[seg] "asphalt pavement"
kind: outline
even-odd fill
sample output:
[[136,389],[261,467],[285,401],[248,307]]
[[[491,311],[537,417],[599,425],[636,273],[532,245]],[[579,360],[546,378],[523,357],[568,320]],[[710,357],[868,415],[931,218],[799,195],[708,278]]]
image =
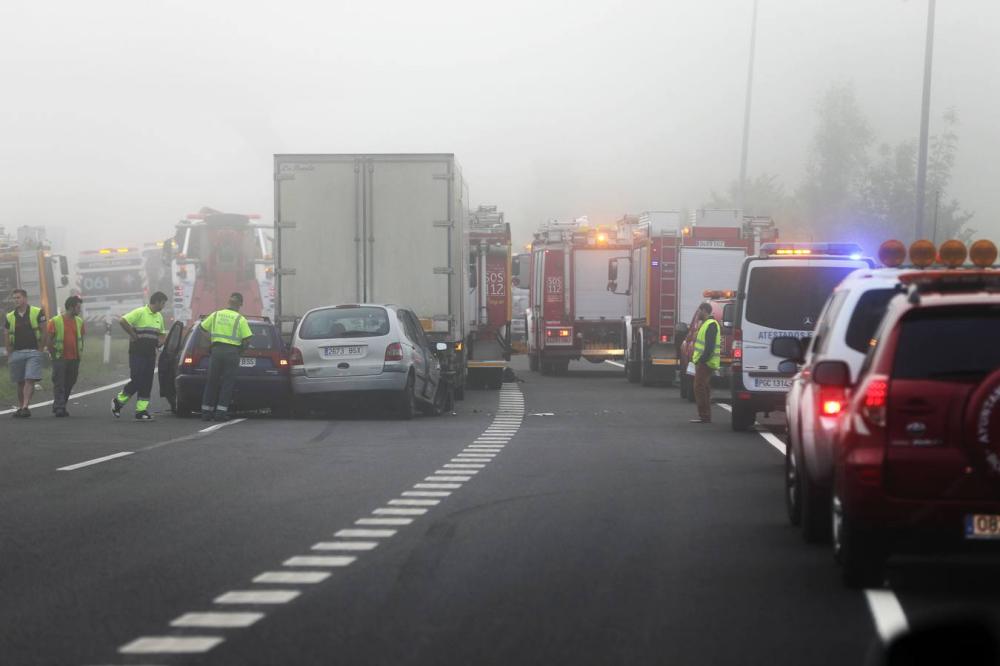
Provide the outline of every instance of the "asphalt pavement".
[[674,389],[632,386],[613,364],[574,363],[565,377],[541,377],[516,358],[518,379],[497,391],[470,391],[453,414],[402,422],[372,410],[299,420],[248,418],[217,427],[159,412],[152,424],[112,419],[109,388],[73,400],[69,419],[54,419],[40,406],[31,419],[4,418],[0,449],[0,664],[262,665],[357,664],[860,664],[900,627],[940,613],[981,608],[1000,616],[996,564],[979,562],[903,562],[891,568],[886,589],[853,592],[842,586],[828,546],[806,546],[784,517],[780,420],[769,421],[758,433],[733,433],[721,404],[712,425],[688,424],[694,410]]

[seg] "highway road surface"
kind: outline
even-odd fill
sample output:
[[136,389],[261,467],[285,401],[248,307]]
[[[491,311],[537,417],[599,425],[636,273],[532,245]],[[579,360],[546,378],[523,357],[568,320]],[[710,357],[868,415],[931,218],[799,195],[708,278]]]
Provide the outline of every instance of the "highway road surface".
[[673,389],[632,386],[614,364],[573,363],[566,377],[542,377],[515,359],[518,380],[497,391],[470,391],[454,414],[399,422],[373,410],[291,421],[254,417],[214,426],[160,412],[152,424],[111,418],[109,389],[74,398],[69,419],[53,419],[42,405],[29,420],[0,416],[0,665],[349,665],[758,664],[862,664],[888,637],[914,623],[946,612],[981,609],[1000,617],[1000,568],[991,562],[905,561],[893,563],[885,588],[863,591],[844,589],[828,546],[807,546],[786,521],[783,500],[783,442],[779,420],[752,433],[732,433],[724,404],[715,405],[713,425],[689,424],[695,409]]

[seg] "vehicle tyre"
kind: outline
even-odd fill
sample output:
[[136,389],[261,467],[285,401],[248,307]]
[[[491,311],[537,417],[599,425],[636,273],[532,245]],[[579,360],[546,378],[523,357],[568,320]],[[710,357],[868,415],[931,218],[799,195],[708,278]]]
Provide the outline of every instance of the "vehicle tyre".
[[175,405],[173,410],[176,416],[182,418],[187,418],[192,415],[193,409],[189,403],[178,396],[175,399]]
[[641,367],[641,385],[645,387],[650,387],[655,385],[653,366],[651,361],[643,360]]
[[794,443],[789,440],[785,462],[785,504],[789,522],[794,526],[800,526],[802,517],[801,496],[801,488],[799,482],[798,457]]
[[639,383],[641,380],[641,367],[637,361],[630,361],[626,355],[625,362],[625,372],[628,383]]
[[835,559],[841,565],[843,581],[846,587],[855,588],[877,587],[883,583],[886,554],[885,549],[871,534],[860,529],[853,522],[842,510],[839,500],[835,496],[831,503],[833,552]]
[[170,409],[170,411],[176,413],[176,396],[169,396],[165,398],[168,402]]
[[415,416],[416,410],[416,400],[414,390],[414,379],[411,374],[407,382],[406,388],[399,392],[397,398],[396,409],[397,415],[400,420],[411,420]]
[[567,358],[562,360],[557,360],[552,362],[552,367],[553,369],[552,374],[561,376],[567,374],[570,361]]
[[429,416],[440,416],[446,412],[452,411],[453,405],[453,400],[451,397],[452,392],[450,387],[443,381],[438,384],[434,397],[433,402],[422,404],[420,408],[423,413]]
[[829,495],[818,488],[811,482],[801,455],[797,461],[798,468],[797,472],[799,491],[802,533],[804,541],[810,544],[825,543],[830,538],[831,512]]
[[756,412],[745,402],[735,400],[732,402],[731,425],[733,431],[742,432],[749,430],[756,420]]
[[534,352],[529,352],[528,355],[529,366],[529,370],[534,371],[539,371],[540,367],[539,354]]

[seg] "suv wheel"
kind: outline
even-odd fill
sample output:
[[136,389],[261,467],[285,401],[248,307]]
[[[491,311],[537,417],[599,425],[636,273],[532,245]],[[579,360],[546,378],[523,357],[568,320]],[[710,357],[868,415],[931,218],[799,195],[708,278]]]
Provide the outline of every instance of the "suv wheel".
[[830,538],[831,520],[830,497],[821,488],[817,488],[811,481],[803,461],[799,458],[796,462],[796,474],[798,482],[802,531],[804,542],[812,544],[825,542]]
[[868,533],[858,528],[848,516],[844,514],[839,500],[835,495],[831,503],[833,548],[835,560],[841,565],[843,581],[846,586],[852,588],[875,587],[883,584],[883,573],[886,556],[879,543]]
[[742,432],[747,431],[755,423],[756,417],[756,413],[747,402],[736,400],[732,400],[731,426],[733,431]]
[[396,408],[398,417],[402,420],[411,420],[415,415],[416,410],[414,388],[414,377],[411,375],[408,380],[405,388],[398,394]]

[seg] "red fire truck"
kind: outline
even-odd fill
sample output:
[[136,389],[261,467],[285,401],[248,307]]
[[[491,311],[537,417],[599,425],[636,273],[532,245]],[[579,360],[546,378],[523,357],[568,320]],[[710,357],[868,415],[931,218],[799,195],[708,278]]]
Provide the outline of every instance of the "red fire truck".
[[468,256],[470,288],[468,310],[471,317],[467,352],[468,384],[499,388],[511,355],[511,241],[510,228],[496,206],[481,206],[470,214],[468,232],[469,251]]
[[735,289],[744,257],[758,249],[760,243],[777,237],[771,218],[745,218],[739,210],[720,210],[702,209],[693,212],[685,226],[680,211],[649,211],[636,216],[626,216],[617,222],[618,234],[629,243],[622,257],[610,258],[608,268],[608,291],[628,297],[628,313],[623,326],[625,375],[629,381],[649,386],[660,382],[673,383],[679,370],[678,347],[687,335],[690,321],[703,298],[704,289]]
[[239,292],[244,296],[243,314],[274,317],[274,270],[271,227],[253,223],[260,215],[226,214],[210,208],[202,208],[199,213],[190,215],[176,225],[176,233],[172,241],[163,245],[163,261],[170,261],[173,280],[173,306],[175,320],[191,323],[199,316],[226,306],[230,293]]
[[630,247],[626,239],[619,238],[614,227],[591,226],[583,218],[573,222],[548,222],[533,236],[529,304],[526,314],[527,350],[530,368],[546,374],[561,374],[567,370],[570,360],[585,359],[594,363],[621,358],[624,352],[623,325],[628,309],[628,296],[608,291],[606,277],[609,261],[616,257],[627,256]]

